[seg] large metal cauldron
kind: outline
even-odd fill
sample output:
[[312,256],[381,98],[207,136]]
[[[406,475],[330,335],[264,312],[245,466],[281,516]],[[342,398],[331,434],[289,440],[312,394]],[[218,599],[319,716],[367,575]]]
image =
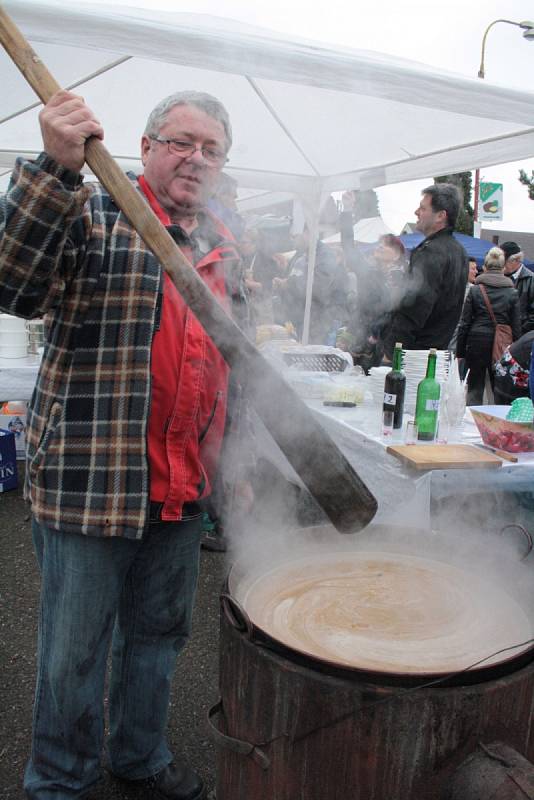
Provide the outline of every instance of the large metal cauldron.
[[220,658],[220,702],[211,712],[213,735],[218,745],[217,800],[385,800],[434,800],[445,798],[450,775],[480,742],[503,741],[531,760],[534,756],[534,739],[531,735],[534,688],[534,655],[531,649],[492,665],[434,684],[418,675],[396,675],[349,668],[309,657],[281,645],[244,616],[233,599],[232,573],[222,602]]

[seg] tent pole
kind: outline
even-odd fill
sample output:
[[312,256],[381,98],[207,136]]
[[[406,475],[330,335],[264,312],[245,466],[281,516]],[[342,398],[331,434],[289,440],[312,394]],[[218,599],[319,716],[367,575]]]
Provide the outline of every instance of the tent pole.
[[307,226],[309,231],[308,260],[305,307],[304,314],[302,342],[306,346],[309,342],[312,296],[316,259],[316,255],[319,227],[319,223],[322,195],[320,191],[316,191],[312,196],[301,197]]

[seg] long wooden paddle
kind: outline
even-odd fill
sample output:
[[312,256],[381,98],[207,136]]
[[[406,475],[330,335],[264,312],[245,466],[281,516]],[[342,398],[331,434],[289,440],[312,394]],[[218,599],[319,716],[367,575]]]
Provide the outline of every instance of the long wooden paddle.
[[[305,485],[339,532],[354,532],[366,526],[375,515],[377,507],[375,498],[305,404],[245,336],[223,309],[138,192],[133,187],[99,139],[91,138],[86,141],[85,155],[88,165],[167,272],[186,303],[193,311],[229,365],[247,378],[247,387],[251,387],[253,405],[269,431]],[[0,41],[15,64],[44,104],[61,88],[5,11],[0,6]]]

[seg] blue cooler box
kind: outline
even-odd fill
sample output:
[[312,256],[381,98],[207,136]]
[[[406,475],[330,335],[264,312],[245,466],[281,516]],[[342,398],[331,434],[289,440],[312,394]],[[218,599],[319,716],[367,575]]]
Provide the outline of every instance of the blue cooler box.
[[13,433],[7,430],[0,428],[0,492],[16,489],[18,485],[18,479],[15,437]]

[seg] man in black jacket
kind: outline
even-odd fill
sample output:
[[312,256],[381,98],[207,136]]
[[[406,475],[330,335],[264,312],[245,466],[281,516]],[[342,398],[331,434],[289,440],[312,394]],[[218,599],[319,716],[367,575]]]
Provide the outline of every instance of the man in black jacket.
[[386,343],[386,353],[390,358],[395,342],[401,342],[404,349],[446,349],[461,315],[468,272],[467,254],[459,242],[452,235],[460,206],[460,197],[457,187],[451,184],[438,183],[423,189],[420,206],[415,212],[417,219],[417,229],[427,237],[412,252],[406,274],[405,286],[398,306],[394,313],[391,327]]
[[534,330],[534,275],[522,264],[523,254],[519,245],[516,242],[510,241],[499,245],[505,254],[505,259],[504,274],[512,279],[519,297],[521,321],[521,333],[524,334],[529,331]]

